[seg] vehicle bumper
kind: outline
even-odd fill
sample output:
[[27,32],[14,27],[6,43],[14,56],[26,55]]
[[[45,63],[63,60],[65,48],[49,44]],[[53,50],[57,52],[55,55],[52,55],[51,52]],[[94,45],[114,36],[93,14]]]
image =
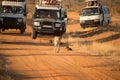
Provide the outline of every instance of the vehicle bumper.
[[100,26],[100,21],[96,21],[96,22],[92,20],[90,21],[85,21],[84,23],[80,23],[81,26],[86,27],[90,27],[88,26],[95,27]]
[[24,25],[26,24],[22,23],[10,24],[6,24],[1,22],[0,24],[0,28],[9,29],[18,29],[26,26]]
[[33,26],[35,27],[31,27],[36,31],[38,31],[36,32],[43,34],[41,33],[46,34],[50,34],[63,33],[63,29],[61,28],[53,28],[55,27],[49,28],[44,28],[39,26],[37,27]]

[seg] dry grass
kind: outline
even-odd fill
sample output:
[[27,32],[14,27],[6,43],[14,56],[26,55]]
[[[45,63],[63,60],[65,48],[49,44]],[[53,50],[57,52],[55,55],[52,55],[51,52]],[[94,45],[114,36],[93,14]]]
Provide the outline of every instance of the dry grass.
[[71,47],[74,49],[76,49],[80,51],[81,52],[90,53],[88,54],[95,55],[111,55],[120,56],[120,48],[114,46],[114,45],[106,43],[93,42],[85,41],[79,38],[75,38],[69,37],[68,39],[68,43],[69,42]]

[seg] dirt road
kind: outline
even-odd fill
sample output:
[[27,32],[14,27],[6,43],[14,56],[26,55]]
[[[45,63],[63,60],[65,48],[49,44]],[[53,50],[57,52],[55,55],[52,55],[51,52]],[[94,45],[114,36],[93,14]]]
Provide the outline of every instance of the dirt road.
[[[68,51],[65,47],[64,44],[61,48],[61,49],[60,53],[55,53],[53,48],[53,44],[49,43],[49,39],[53,39],[51,38],[39,38],[35,40],[32,40],[30,36],[31,29],[29,25],[26,32],[24,35],[20,35],[19,32],[19,31],[14,30],[10,30],[0,34],[0,54],[3,54],[5,57],[7,61],[7,63],[6,67],[18,74],[17,74],[14,76],[18,79],[16,80],[120,80],[120,64],[118,64],[119,62],[112,59],[108,56],[98,55],[91,55],[85,52],[73,48],[73,50],[72,51]],[[74,25],[70,25],[68,28],[67,32],[69,32],[73,30]],[[79,26],[78,22],[77,24],[74,24],[78,27],[74,28],[74,29],[78,30]],[[88,52],[91,53],[93,52]]]

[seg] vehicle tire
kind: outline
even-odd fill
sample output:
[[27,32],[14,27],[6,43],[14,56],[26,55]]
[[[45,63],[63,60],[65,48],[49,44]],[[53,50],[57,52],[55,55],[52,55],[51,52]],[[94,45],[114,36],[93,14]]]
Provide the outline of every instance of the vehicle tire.
[[5,32],[5,29],[2,29],[2,32]]
[[31,35],[32,39],[36,39],[37,37],[37,33],[33,28],[32,30],[32,34]]
[[26,28],[26,24],[25,26],[24,24],[22,28],[20,28],[20,34],[24,34]]
[[66,33],[66,27],[64,30],[64,33]]
[[20,29],[20,34],[24,34],[25,30],[26,29]]
[[110,22],[108,19],[108,24],[109,26]]
[[0,33],[2,33],[2,29],[0,29]]

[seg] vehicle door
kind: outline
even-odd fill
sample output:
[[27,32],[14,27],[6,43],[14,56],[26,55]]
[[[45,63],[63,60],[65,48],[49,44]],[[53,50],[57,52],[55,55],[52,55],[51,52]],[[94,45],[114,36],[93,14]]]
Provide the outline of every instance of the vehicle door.
[[106,12],[106,18],[108,25],[110,21],[110,12],[108,8],[107,7],[105,8]]
[[104,21],[104,14],[102,5],[99,9],[100,17],[100,24],[103,25]]

